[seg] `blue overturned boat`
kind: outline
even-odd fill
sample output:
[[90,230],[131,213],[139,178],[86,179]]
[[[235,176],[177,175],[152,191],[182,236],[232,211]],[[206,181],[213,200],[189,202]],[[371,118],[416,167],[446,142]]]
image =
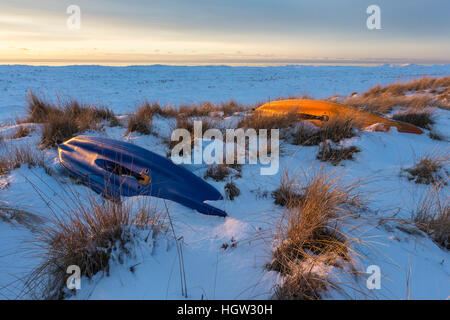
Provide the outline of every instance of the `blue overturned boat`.
[[122,196],[130,196],[147,195],[171,200],[208,215],[226,216],[226,212],[203,202],[207,200],[222,200],[222,195],[215,188],[189,171],[175,164],[171,161],[150,151],[130,143],[99,137],[80,135],[58,145],[59,159],[61,164],[73,176],[78,178],[92,189],[106,197],[119,202]]

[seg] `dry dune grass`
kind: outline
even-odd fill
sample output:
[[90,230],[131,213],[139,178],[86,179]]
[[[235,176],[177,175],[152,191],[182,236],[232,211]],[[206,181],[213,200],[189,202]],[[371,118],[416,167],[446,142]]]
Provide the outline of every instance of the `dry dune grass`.
[[118,121],[113,112],[107,108],[81,104],[74,100],[53,104],[45,101],[41,98],[37,97],[34,93],[30,91],[27,97],[28,105],[28,117],[18,122],[30,122],[43,124],[42,131],[41,145],[44,147],[53,147],[58,143],[72,137],[77,133],[81,133],[85,131],[98,129],[100,122],[105,120],[110,121],[110,125],[116,125]]
[[[430,235],[435,242],[447,250],[450,250],[450,205],[448,196],[445,196],[445,192],[443,191],[444,185],[442,184],[434,184],[428,191],[423,200],[418,206],[416,210],[413,214],[413,220],[416,224],[418,228]],[[441,194],[444,193],[445,199],[441,199]]]
[[[313,271],[314,267],[319,268],[329,266],[339,267],[339,261],[350,261],[350,250],[347,242],[347,238],[340,230],[341,219],[352,215],[362,208],[363,203],[357,191],[359,184],[343,184],[339,176],[333,176],[320,170],[302,178],[303,184],[298,183],[298,179],[285,174],[283,179],[289,182],[283,182],[285,193],[286,209],[281,218],[275,238],[277,245],[273,252],[273,259],[267,268],[279,272],[284,278],[283,283],[276,289],[275,298],[282,299],[319,299],[322,291],[326,290],[331,283],[324,275]],[[313,266],[310,265],[311,260],[320,263]]]
[[245,110],[244,106],[240,104],[233,100],[224,103],[218,104],[214,104],[210,102],[205,102],[199,106],[193,105],[181,105],[177,113],[184,117],[205,117],[217,115],[221,113],[225,116],[229,116],[237,112],[241,112]]
[[285,171],[279,187],[274,191],[272,193],[272,198],[274,199],[274,203],[281,206],[296,206],[298,202],[302,199],[302,195],[299,191],[297,179],[297,177],[292,176],[291,177],[287,171]]
[[404,122],[409,123],[422,128],[426,129],[430,129],[435,122],[433,118],[433,112],[429,110],[409,110],[405,112],[398,112],[394,114],[392,118],[395,120]]
[[206,102],[200,106],[182,105],[179,108],[179,113],[183,115],[183,117],[205,117],[210,116],[211,113],[215,111],[214,105],[210,102]]
[[[210,165],[204,175],[205,180],[206,179],[210,178],[216,181],[223,181],[229,177],[229,184],[232,183],[232,178],[242,178],[242,164],[239,164],[237,160],[237,155],[235,152],[231,162],[232,163],[227,163],[227,157],[225,152],[224,152],[222,160],[220,163],[214,163]],[[231,184],[229,188],[232,188]]]
[[395,107],[404,107],[409,108],[416,109],[420,110],[429,107],[440,107],[447,108],[449,107],[437,101],[433,98],[428,96],[392,96],[388,94],[381,94],[374,96],[357,96],[345,99],[341,103],[366,110],[374,112],[383,113],[387,113],[391,111]]
[[26,127],[22,126],[20,126],[12,136],[11,138],[14,139],[19,139],[25,137],[26,137],[30,134],[32,130]]
[[[265,115],[264,113],[255,111],[248,114],[242,119],[239,122],[237,126],[240,128],[251,128],[256,130],[265,129],[270,130],[273,129],[285,129],[293,126],[297,121],[297,113],[291,113],[284,115]],[[269,131],[268,134],[271,132]]]
[[447,141],[447,139],[444,135],[437,131],[432,129],[432,130],[429,131],[428,136],[432,139],[438,141]]
[[10,223],[17,223],[27,228],[33,232],[39,232],[39,226],[43,223],[43,219],[36,215],[24,210],[15,208],[6,203],[0,201],[0,220]]
[[127,134],[134,132],[139,132],[140,134],[147,135],[151,133],[151,127],[152,119],[147,116],[142,116],[138,113],[135,115],[131,115],[128,120],[127,129],[126,135]]
[[344,139],[350,138],[356,135],[355,129],[359,128],[360,125],[357,119],[342,115],[340,116],[332,117],[321,126],[320,131],[321,136],[322,140],[330,140],[334,142],[338,142]]
[[77,124],[69,114],[63,114],[61,115],[53,114],[48,117],[48,121],[44,123],[42,129],[41,146],[45,148],[51,147],[55,147],[59,143],[71,138],[77,134],[84,131],[80,130]]
[[240,190],[233,181],[229,181],[224,187],[226,198],[229,200],[233,200],[240,195]]
[[210,178],[214,179],[216,181],[223,181],[225,178],[231,174],[231,170],[229,168],[226,164],[219,164],[215,165],[211,165],[207,170],[204,176],[205,179]]
[[0,157],[0,177],[6,174],[14,169],[20,168],[22,164],[26,164],[30,167],[38,166],[41,167],[46,168],[44,161],[44,157],[41,152],[32,148],[28,145],[23,145],[10,147],[8,145],[4,147],[7,149],[5,154]]
[[450,87],[450,77],[433,78],[429,77],[421,77],[423,78],[413,80],[406,82],[398,82],[384,86],[377,85],[366,92],[365,96],[382,94],[386,93],[392,95],[403,95],[409,92],[422,92],[429,89],[436,90],[440,89],[444,91]]
[[446,170],[446,166],[448,166],[450,159],[447,152],[443,151],[433,152],[424,156],[419,160],[411,167],[403,170],[408,174],[408,179],[420,184],[437,184],[439,183],[446,184],[448,179],[449,174]]
[[[151,133],[152,131],[151,127],[153,118],[156,114],[164,118],[176,118],[180,116],[181,111],[168,105],[162,108],[157,102],[152,103],[148,102],[145,102],[139,106],[135,114],[131,114],[128,119],[128,126],[127,133],[134,132],[138,132],[142,134],[147,135]],[[196,112],[192,112],[193,115]],[[180,107],[183,108],[188,108],[186,107]],[[190,107],[191,109],[194,107]]]
[[316,130],[312,130],[304,126],[297,126],[292,135],[292,143],[296,145],[303,145],[307,146],[314,145],[318,145],[323,142],[330,140],[334,142],[338,142],[342,140],[356,136],[358,127],[360,129],[360,125],[357,119],[344,115],[332,117],[327,121],[325,122]]
[[178,115],[178,111],[170,106],[162,107],[157,103],[155,102],[153,103],[145,102],[140,106],[139,105],[138,109],[137,113],[139,113],[143,116],[147,116],[147,117],[151,118],[155,115],[158,115],[164,118],[168,118],[175,117]]
[[162,108],[158,103],[154,102],[154,103],[145,102],[139,106],[135,114],[130,115],[128,121],[128,128],[127,133],[134,132],[138,132],[142,134],[148,135],[152,132],[151,127],[153,118],[156,114],[164,118],[184,118],[197,115],[196,114],[208,115],[208,113],[203,111],[206,109],[201,109],[201,112],[199,112],[197,107],[189,106],[181,106],[179,110],[168,105]]
[[321,133],[319,128],[311,128],[306,126],[302,124],[298,125],[297,125],[291,135],[292,137],[292,144],[297,145],[308,146],[319,145],[323,140],[321,136]]
[[136,113],[129,116],[128,121],[127,130],[127,134],[134,132],[138,132],[142,134],[147,135],[151,133],[151,127],[152,121],[154,114],[158,113],[158,111],[162,111],[158,104],[152,104],[146,103],[139,107]]
[[0,177],[1,177],[9,172],[10,168],[10,165],[8,159],[4,157],[0,157]]
[[411,108],[417,110],[421,110],[428,107],[437,107],[446,109],[450,109],[450,77],[433,78],[425,77],[423,78],[406,82],[399,82],[383,86],[378,85],[359,95],[352,95],[342,100],[341,103],[375,112],[384,113],[390,112],[396,106]]
[[227,102],[220,105],[220,108],[224,115],[227,116],[233,115],[233,114],[237,112],[241,112],[245,110],[246,108],[242,105],[233,100],[231,100]]
[[278,300],[321,300],[323,292],[327,291],[329,287],[329,281],[327,278],[312,271],[307,268],[302,268],[302,266],[296,263],[292,262],[289,265],[290,273],[284,278],[282,286],[275,287],[274,298]]
[[339,164],[345,160],[354,160],[354,154],[360,152],[360,149],[355,146],[343,147],[344,146],[335,147],[331,144],[326,141],[320,145],[319,150],[317,157],[318,160],[331,162],[335,166]]
[[225,116],[228,116],[245,110],[244,106],[231,99],[230,101],[218,104],[214,104],[208,101],[198,105],[183,104],[177,108],[169,106],[161,107],[157,102],[153,103],[145,102],[138,108],[138,112],[145,113],[150,118],[154,115],[159,115],[165,118],[171,118],[182,117],[186,118],[195,117],[206,117],[215,116],[221,113]]
[[[141,204],[138,209],[133,209],[131,204],[117,203],[105,200],[100,200],[92,196],[85,203],[74,194],[64,201],[67,207],[61,212],[55,213],[50,223],[46,224],[45,228],[36,240],[35,244],[45,252],[45,259],[31,274],[26,284],[30,291],[38,294],[45,299],[64,299],[64,290],[66,283],[67,275],[66,271],[69,266],[74,265],[79,266],[81,270],[81,275],[90,278],[100,271],[108,272],[110,260],[117,249],[127,254],[131,248],[127,244],[134,240],[133,232],[140,229],[145,229],[147,236],[146,241],[153,241],[157,233],[164,225],[162,213],[146,204]],[[153,239],[148,239],[150,235]]]

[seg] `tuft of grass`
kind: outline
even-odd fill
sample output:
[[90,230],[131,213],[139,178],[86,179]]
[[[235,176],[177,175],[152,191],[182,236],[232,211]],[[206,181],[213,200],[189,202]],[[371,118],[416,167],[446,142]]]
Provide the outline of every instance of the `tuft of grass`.
[[116,127],[121,126],[121,122],[119,120],[116,116],[113,116],[113,117],[109,119],[109,126],[112,127]]
[[294,177],[290,177],[287,171],[285,171],[279,187],[271,193],[273,199],[275,204],[282,206],[295,206],[301,201],[303,197],[301,193],[299,193],[297,185],[296,178]]
[[0,157],[0,177],[10,172],[11,170],[19,168],[24,164],[26,164],[30,167],[34,167],[38,166],[46,169],[44,161],[44,157],[42,153],[37,150],[32,149],[29,145],[20,145],[9,149],[6,154]]
[[355,146],[345,147],[341,146],[336,148],[326,141],[321,144],[317,157],[317,159],[325,162],[326,161],[330,162],[334,165],[338,165],[345,160],[354,160],[353,154],[360,152],[360,149]]
[[210,102],[205,102],[199,106],[195,105],[181,105],[176,113],[186,117],[207,117],[221,113],[225,116],[228,116],[238,112],[244,111],[245,109],[242,105],[233,100],[220,104],[214,104]]
[[128,128],[127,133],[134,132],[138,132],[142,134],[147,135],[151,133],[151,126],[153,118],[156,115],[166,118],[174,118],[179,116],[179,111],[169,106],[162,108],[157,102],[153,103],[145,102],[139,106],[135,114],[130,115],[128,122]]
[[62,114],[56,113],[49,116],[46,121],[43,125],[42,130],[41,142],[41,146],[45,148],[54,147],[58,144],[74,136],[78,133],[82,132],[78,125],[70,114],[66,113]]
[[[239,121],[238,126],[240,128],[251,128],[256,130],[265,129],[270,130],[273,129],[282,129],[292,127],[297,121],[297,113],[291,113],[284,115],[267,115],[262,112],[252,112]],[[268,134],[271,132],[269,131]]]
[[99,122],[107,120],[113,123],[119,123],[112,110],[105,107],[99,107],[92,105],[83,105],[74,100],[64,102],[60,102],[56,105],[45,101],[41,98],[37,97],[31,90],[27,96],[28,108],[28,116],[18,122],[30,122],[43,124],[42,133],[41,144],[44,148],[57,146],[56,144],[72,137],[77,133],[81,133],[88,130],[99,130]]
[[138,110],[134,115],[130,115],[128,121],[127,134],[133,132],[138,132],[144,135],[147,135],[151,133],[151,126],[154,113],[153,105],[145,104],[138,109]]
[[216,181],[223,181],[227,176],[231,174],[231,171],[226,164],[212,164],[207,170],[204,176],[205,179],[210,178],[214,179]]
[[50,114],[55,112],[59,113],[62,111],[60,110],[50,103],[45,101],[44,99],[37,96],[30,90],[29,94],[27,96],[27,109],[28,117],[22,121],[25,122],[42,123],[46,122]]
[[427,184],[446,183],[446,178],[441,176],[441,172],[445,165],[448,161],[448,157],[445,156],[441,157],[430,155],[426,155],[410,168],[404,169],[409,175],[408,179],[413,181],[419,184]]
[[334,142],[338,142],[344,139],[351,138],[356,136],[356,128],[358,128],[358,122],[353,118],[345,116],[336,116],[331,118],[326,122],[324,123],[320,129],[320,136],[323,142],[325,140],[330,140]]
[[430,235],[433,240],[444,249],[450,250],[450,206],[448,196],[443,202],[441,199],[441,195],[443,184],[436,184],[430,188],[422,202],[418,206],[413,214],[412,218],[418,228]]
[[37,232],[39,228],[43,221],[40,217],[30,212],[12,207],[6,203],[0,201],[0,220],[10,223],[15,222],[29,229],[33,232]]
[[325,122],[317,130],[313,130],[303,125],[298,125],[292,135],[292,143],[296,145],[302,145],[307,146],[318,145],[322,142],[329,140],[336,142],[356,136],[359,125],[358,121],[356,119],[346,116],[339,115],[331,118]]
[[0,157],[0,177],[1,177],[6,174],[10,171],[10,163],[6,157]]
[[31,132],[31,130],[29,128],[21,126],[18,129],[11,138],[14,139],[19,139],[25,137],[27,137]]
[[244,106],[243,106],[235,101],[233,100],[231,100],[223,104],[218,108],[223,112],[224,116],[229,116],[234,114],[238,112],[241,112],[245,110]]
[[398,112],[393,115],[393,119],[399,121],[406,122],[425,129],[431,129],[431,127],[435,122],[433,119],[433,113],[429,111],[416,111],[412,111],[402,112]]
[[271,263],[267,265],[268,269],[279,272],[284,278],[283,283],[278,287],[275,297],[285,299],[320,299],[322,291],[326,290],[330,284],[325,275],[321,275],[315,272],[311,273],[313,269],[312,263],[320,263],[321,265],[340,266],[339,261],[351,261],[347,237],[339,230],[340,223],[344,217],[352,215],[362,207],[362,201],[356,190],[359,184],[342,184],[339,178],[321,170],[305,177],[302,185],[298,183],[293,184],[293,193],[302,195],[300,200],[294,198],[293,203],[288,203],[279,223],[278,231],[275,235],[276,246],[273,252],[273,257]]
[[206,102],[199,106],[183,105],[182,104],[179,108],[179,113],[183,115],[183,117],[205,117],[210,116],[210,114],[216,110],[213,104],[209,102]]
[[149,119],[145,117],[141,117],[141,118],[136,115],[132,115],[128,120],[127,130],[126,134],[128,134],[132,132],[138,132],[141,134],[145,135],[149,135],[151,132],[151,119]]
[[305,270],[295,263],[289,268],[293,271],[284,277],[282,284],[276,287],[274,297],[277,300],[320,300],[323,292],[327,291],[329,284],[327,280],[322,276],[317,274],[310,270]]
[[104,270],[108,273],[110,261],[117,251],[128,253],[130,249],[128,245],[132,242],[136,231],[145,230],[154,237],[163,225],[160,212],[146,205],[140,206],[137,210],[133,210],[131,205],[96,199],[93,195],[85,203],[74,196],[67,207],[67,211],[59,212],[44,229],[37,240],[37,245],[45,251],[45,259],[30,275],[27,285],[32,292],[37,292],[47,299],[64,299],[67,275],[66,271],[68,266],[75,265],[81,269],[81,275],[90,278],[99,272]]
[[165,118],[176,118],[179,113],[176,109],[171,107],[168,105],[164,107],[161,107],[158,103],[154,102],[155,103],[144,102],[138,109],[137,113],[143,113],[147,114],[150,118],[154,116],[154,115],[158,115]]
[[233,200],[240,195],[240,191],[239,189],[233,181],[232,181],[228,183],[227,183],[224,188],[225,190],[226,198],[230,200]]
[[432,130],[428,132],[430,133],[428,134],[431,139],[438,141],[444,141],[445,139],[445,137],[443,135],[436,131]]
[[315,129],[305,126],[304,123],[300,123],[295,129],[292,133],[292,144],[297,145],[308,146],[319,145],[322,140],[321,134],[319,128]]

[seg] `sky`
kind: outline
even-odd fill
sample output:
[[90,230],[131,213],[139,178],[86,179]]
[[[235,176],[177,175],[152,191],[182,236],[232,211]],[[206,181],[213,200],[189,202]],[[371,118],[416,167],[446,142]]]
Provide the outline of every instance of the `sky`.
[[[0,0],[0,64],[44,64],[48,65],[85,64],[123,65],[146,64],[267,64],[334,63],[420,63],[424,64],[450,63],[450,1],[443,0],[230,0],[40,0]],[[366,11],[370,5],[379,5],[381,29],[368,30],[366,22],[370,15]],[[68,28],[67,21],[73,15],[66,10],[71,4],[80,8],[80,29]]]

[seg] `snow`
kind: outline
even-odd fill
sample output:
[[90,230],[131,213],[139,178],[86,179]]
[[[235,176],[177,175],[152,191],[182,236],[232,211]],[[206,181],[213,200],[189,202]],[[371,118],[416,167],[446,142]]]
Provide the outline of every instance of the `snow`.
[[441,76],[450,74],[450,65],[418,66],[419,65],[395,66],[384,65],[373,67],[341,66],[291,66],[269,67],[188,66],[164,66],[160,65],[148,66],[115,67],[97,66],[72,66],[58,67],[36,66],[4,66],[0,67],[0,121],[17,117],[23,115],[24,111],[26,93],[31,90],[37,94],[44,94],[48,99],[65,98],[70,97],[86,102],[107,105],[118,113],[133,112],[138,104],[145,100],[156,101],[163,105],[169,104],[174,105],[205,102],[224,102],[233,99],[244,104],[252,104],[262,101],[274,100],[278,97],[307,94],[316,98],[328,97],[337,94],[346,95],[356,91],[361,92],[379,83],[384,84],[401,79],[405,80],[425,76]]
[[[260,165],[243,165],[242,178],[232,178],[242,193],[234,201],[223,200],[210,203],[228,212],[229,217],[221,218],[203,215],[173,202],[152,198],[151,203],[162,211],[168,205],[175,232],[182,246],[189,299],[268,299],[281,279],[277,273],[266,271],[265,264],[271,261],[274,233],[283,208],[274,204],[269,194],[278,187],[284,170],[299,174],[322,168],[331,172],[342,170],[345,181],[363,180],[362,193],[368,200],[368,210],[358,219],[349,219],[347,231],[362,241],[353,245],[360,257],[354,257],[363,272],[370,265],[379,265],[382,273],[381,290],[367,290],[364,279],[356,280],[359,291],[345,288],[344,293],[333,289],[324,297],[330,299],[348,298],[367,299],[447,299],[450,294],[450,254],[438,246],[425,234],[408,234],[401,226],[402,219],[409,219],[413,209],[428,190],[426,186],[413,183],[400,174],[402,169],[411,166],[419,157],[437,150],[448,150],[448,141],[433,141],[427,134],[419,135],[399,133],[394,129],[388,133],[367,131],[342,143],[346,145],[354,145],[361,149],[353,161],[346,161],[337,168],[316,160],[317,147],[300,147],[281,142],[280,170],[276,175],[261,176]],[[324,67],[302,66],[270,67],[182,67],[162,66],[116,67],[82,66],[56,67],[0,66],[0,121],[7,121],[24,115],[25,97],[28,88],[53,100],[55,93],[93,103],[103,103],[119,114],[131,113],[142,100],[149,99],[174,105],[206,101],[219,102],[233,99],[243,103],[253,103],[281,96],[308,94],[316,98],[365,90],[374,85],[429,75],[450,75],[450,65],[436,66],[385,66],[375,67]],[[130,254],[121,263],[116,259],[112,261],[109,274],[100,272],[91,279],[82,278],[82,287],[72,299],[182,299],[176,242],[169,232],[157,236],[154,243],[145,242],[142,235],[137,234]],[[85,186],[71,184],[59,165],[56,150],[46,150],[45,161],[53,170],[51,177],[42,169],[23,166],[0,178],[0,202],[29,211],[45,220],[52,215],[45,202],[54,203],[60,199],[62,188],[71,187],[83,196],[91,193]],[[22,280],[42,258],[31,242],[38,234],[14,220],[8,222],[0,220],[0,299],[13,299],[23,291]],[[173,120],[157,117],[154,123],[159,135],[125,134],[126,129],[117,127],[86,133],[126,140],[165,156],[168,150],[163,141],[174,126]],[[446,137],[450,137],[450,111],[436,109],[436,130]],[[28,144],[38,146],[40,134],[40,126],[26,125],[35,128],[30,137],[3,142],[12,145]],[[202,178],[207,166],[184,165]],[[16,130],[15,125],[0,126],[0,135],[7,136]],[[209,183],[222,192],[227,181],[218,182],[208,179]],[[448,199],[448,185],[440,192]],[[356,282],[343,274],[345,280]],[[0,153],[7,149],[0,145]],[[138,197],[126,201],[139,201]]]

